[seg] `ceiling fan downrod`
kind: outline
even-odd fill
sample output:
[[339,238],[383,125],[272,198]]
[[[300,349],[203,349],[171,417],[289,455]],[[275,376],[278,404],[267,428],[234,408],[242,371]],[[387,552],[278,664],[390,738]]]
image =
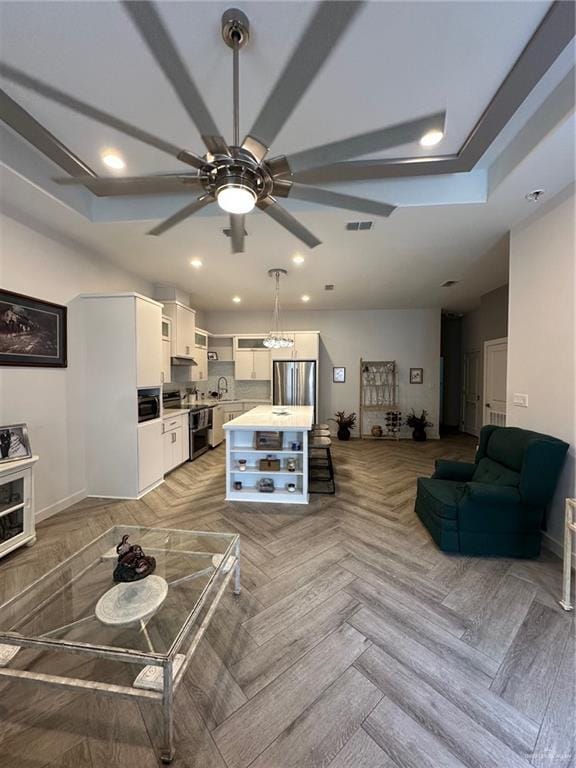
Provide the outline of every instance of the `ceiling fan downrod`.
[[222,36],[227,46],[232,48],[233,54],[233,145],[236,149],[240,144],[239,111],[239,51],[249,41],[249,21],[246,15],[240,9],[232,8],[224,12],[222,19]]

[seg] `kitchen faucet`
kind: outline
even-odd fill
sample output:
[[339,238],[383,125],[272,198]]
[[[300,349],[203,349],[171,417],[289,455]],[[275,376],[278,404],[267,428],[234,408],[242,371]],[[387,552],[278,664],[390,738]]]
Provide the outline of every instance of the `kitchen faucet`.
[[[228,385],[227,378],[221,375],[218,380],[217,386],[218,394],[218,399],[222,399],[222,395],[228,392]],[[221,381],[225,382],[223,386],[221,386]]]

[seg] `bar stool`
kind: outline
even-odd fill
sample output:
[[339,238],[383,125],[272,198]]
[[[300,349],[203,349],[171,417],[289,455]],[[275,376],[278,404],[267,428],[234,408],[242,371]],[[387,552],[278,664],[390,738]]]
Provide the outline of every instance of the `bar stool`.
[[[310,493],[325,494],[334,495],[336,490],[334,475],[334,469],[330,450],[331,442],[329,429],[322,424],[322,428],[313,428],[311,432],[309,444],[309,454],[308,461],[310,482],[309,487]],[[330,490],[314,490],[312,487],[315,481],[319,483],[327,484]]]

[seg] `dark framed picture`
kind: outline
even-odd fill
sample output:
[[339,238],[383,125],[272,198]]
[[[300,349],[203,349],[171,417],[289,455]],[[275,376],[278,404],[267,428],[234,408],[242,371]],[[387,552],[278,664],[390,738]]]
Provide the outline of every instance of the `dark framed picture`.
[[0,290],[0,366],[22,366],[67,367],[67,307],[8,291]]
[[410,368],[410,384],[423,384],[423,368]]
[[207,359],[210,360],[218,360],[218,353],[214,351],[208,351],[207,354]]
[[344,383],[346,380],[346,367],[333,367],[333,383]]
[[27,425],[23,423],[9,426],[0,426],[0,462],[12,461],[31,457],[32,454],[28,434]]

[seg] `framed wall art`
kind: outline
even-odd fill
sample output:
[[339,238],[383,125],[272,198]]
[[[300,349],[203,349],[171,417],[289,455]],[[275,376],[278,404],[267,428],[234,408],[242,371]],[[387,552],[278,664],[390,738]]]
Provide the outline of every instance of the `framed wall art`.
[[67,367],[67,307],[0,289],[0,366],[22,366]]
[[411,384],[423,384],[423,368],[410,368],[410,380],[409,378]]
[[217,361],[218,359],[218,353],[214,351],[208,351],[207,354],[207,359],[210,361]]
[[346,379],[346,367],[333,367],[333,383],[345,383]]
[[9,426],[0,426],[0,462],[11,461],[28,458],[32,456],[28,434],[27,425],[23,423]]

